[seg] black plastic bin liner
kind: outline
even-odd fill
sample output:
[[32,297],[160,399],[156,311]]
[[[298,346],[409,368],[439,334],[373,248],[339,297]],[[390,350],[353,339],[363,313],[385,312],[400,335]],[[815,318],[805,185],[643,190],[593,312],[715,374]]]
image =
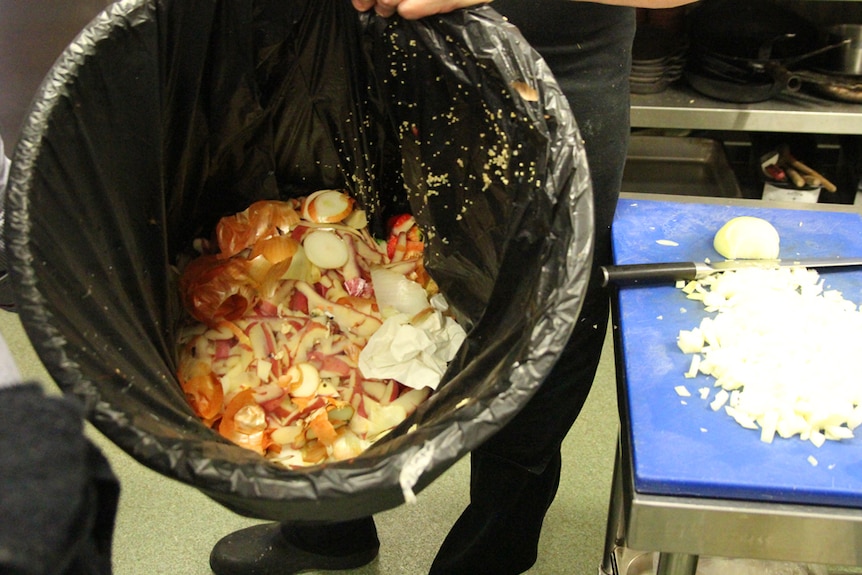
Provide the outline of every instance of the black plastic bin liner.
[[[346,0],[215,0],[204,2],[130,0],[114,3],[81,33],[54,65],[37,94],[14,155],[5,229],[20,318],[39,356],[62,390],[81,399],[94,426],[140,463],[194,487],[238,513],[264,519],[339,520],[387,510],[408,500],[512,417],[546,376],[573,328],[587,282],[592,246],[592,200],[584,151],[571,110],[544,63],[513,27],[487,6],[412,22],[357,14]],[[182,314],[172,265],[195,237],[210,233],[217,219],[259,200],[306,194],[316,189],[344,186],[370,212],[376,231],[389,214],[410,208],[427,233],[426,262],[470,334],[436,394],[412,417],[356,460],[289,471],[225,440],[201,423],[186,403],[174,375],[175,329]]]

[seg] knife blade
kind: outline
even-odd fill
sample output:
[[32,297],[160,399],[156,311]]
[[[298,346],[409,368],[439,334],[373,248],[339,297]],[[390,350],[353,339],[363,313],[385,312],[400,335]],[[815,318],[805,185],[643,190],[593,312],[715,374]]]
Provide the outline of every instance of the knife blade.
[[754,267],[758,268],[775,269],[783,267],[801,267],[817,269],[839,267],[855,267],[862,266],[862,257],[857,258],[831,258],[752,260],[728,260],[708,263],[702,262],[677,262],[611,265],[601,267],[603,286],[611,284],[651,283],[682,280],[697,280],[716,273]]

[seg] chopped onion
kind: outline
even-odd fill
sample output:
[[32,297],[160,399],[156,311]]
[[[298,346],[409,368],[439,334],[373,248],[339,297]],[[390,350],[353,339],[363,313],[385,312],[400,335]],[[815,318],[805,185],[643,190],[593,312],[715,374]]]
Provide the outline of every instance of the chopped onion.
[[743,427],[759,428],[762,442],[772,442],[776,435],[783,438],[797,436],[820,447],[824,441],[853,438],[853,429],[862,423],[862,391],[856,371],[847,367],[853,358],[862,356],[862,311],[834,290],[826,291],[817,272],[800,267],[776,269],[749,268],[713,275],[698,282],[698,289],[684,288],[689,298],[702,301],[707,310],[717,312],[690,330],[681,330],[677,343],[682,351],[695,355],[685,377],[689,377],[697,360],[699,373],[714,378],[718,392],[710,399],[708,394],[701,394],[713,410],[722,409]]
[[685,373],[685,377],[689,379],[694,378],[698,375],[701,359],[701,355],[693,355],[689,370]]

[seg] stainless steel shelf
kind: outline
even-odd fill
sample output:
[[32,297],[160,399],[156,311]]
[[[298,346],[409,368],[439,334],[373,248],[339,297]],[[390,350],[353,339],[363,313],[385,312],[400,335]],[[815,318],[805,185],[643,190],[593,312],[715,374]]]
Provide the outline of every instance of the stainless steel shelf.
[[768,101],[751,104],[741,104],[722,102],[701,95],[685,85],[673,85],[664,91],[653,95],[632,94],[631,120],[632,128],[657,128],[806,133],[829,134],[851,134],[862,135],[862,104],[847,103],[828,100],[802,93],[784,95]]

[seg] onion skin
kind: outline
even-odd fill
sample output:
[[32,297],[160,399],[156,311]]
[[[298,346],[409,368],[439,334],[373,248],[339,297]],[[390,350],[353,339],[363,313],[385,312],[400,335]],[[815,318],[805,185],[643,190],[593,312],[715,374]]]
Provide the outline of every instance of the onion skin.
[[383,267],[371,269],[371,277],[379,309],[393,308],[398,311],[412,316],[429,307],[428,297],[422,286],[399,273]]
[[301,219],[294,208],[294,202],[274,201],[265,200],[254,203],[249,208],[235,215],[222,218],[216,226],[216,237],[220,252],[219,258],[227,259],[254,245],[260,239],[288,231],[297,225]]
[[247,389],[234,396],[227,405],[218,428],[219,433],[227,439],[241,446],[255,451],[262,455],[266,449],[266,435],[262,429],[242,429],[237,420],[237,414],[245,408],[259,409],[251,389]]
[[217,255],[205,255],[191,261],[184,270],[180,280],[180,293],[187,311],[197,320],[213,327],[223,320],[231,321],[239,318],[250,308],[255,297],[254,282],[248,273],[247,260],[237,259],[221,260]]
[[273,264],[277,264],[290,259],[295,255],[300,246],[299,242],[290,236],[284,235],[278,235],[262,239],[255,243],[248,259],[253,259],[261,255],[268,261]]
[[206,421],[212,422],[221,412],[223,405],[223,392],[221,384],[213,373],[204,374],[194,376],[185,381],[181,381],[181,386],[189,403],[199,417]]

